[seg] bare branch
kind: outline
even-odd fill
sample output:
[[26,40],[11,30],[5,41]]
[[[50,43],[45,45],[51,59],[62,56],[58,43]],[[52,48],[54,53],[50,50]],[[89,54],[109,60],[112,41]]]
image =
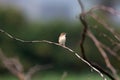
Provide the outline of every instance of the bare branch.
[[[0,56],[2,62],[4,65],[11,73],[19,78],[19,80],[24,80],[24,77],[23,68],[18,59],[14,58],[7,58],[3,53],[1,49],[0,50],[0,54],[1,58]],[[2,57],[3,57],[3,58],[2,59]]]
[[99,17],[95,14],[91,12],[90,15],[91,17],[95,19],[98,23],[102,24],[108,31],[110,31],[117,40],[120,41],[120,35],[109,25],[105,22],[105,20]]
[[106,54],[106,53],[102,47],[104,45],[101,45],[101,44],[92,33],[89,29],[88,34],[88,35],[93,41],[100,52],[104,59],[107,67],[111,70],[114,76],[115,80],[119,80],[119,78],[117,74],[117,72],[113,66],[112,66],[108,57]]
[[100,72],[108,76],[111,80],[115,80],[115,78],[106,70],[96,63],[95,62],[91,62],[91,66],[92,65],[100,71],[102,71]]
[[86,36],[88,28],[88,24],[86,19],[86,15],[83,4],[82,4],[81,0],[78,0],[79,3],[81,7],[81,11],[80,18],[79,18],[82,23],[84,27],[82,34],[82,36],[80,42],[80,46],[83,59],[85,59],[87,61],[98,70],[105,74],[113,80],[115,79],[110,75],[108,74],[110,73],[108,73],[103,69],[100,67],[99,67],[91,62],[91,61],[88,60],[85,54],[84,47],[83,47]]
[[[88,32],[88,36],[92,39],[98,49],[102,55],[105,61],[107,67],[110,69],[114,76],[115,80],[119,80],[119,78],[117,74],[117,72],[113,66],[111,64],[107,55],[105,51],[106,50],[114,56],[120,60],[120,57],[116,56],[118,55],[108,47],[97,40],[95,36],[94,36],[90,30],[88,31],[88,24],[86,20],[86,17],[87,13],[91,13],[89,14],[97,21],[104,26],[107,30],[111,32],[118,41],[120,41],[120,36],[119,34],[115,32],[115,30],[110,27],[104,20],[99,18],[98,16],[93,13],[92,14],[93,10],[95,10],[99,9],[110,12],[111,13],[116,15],[120,15],[120,13],[109,7],[101,6],[97,6],[93,8],[87,12],[85,13],[84,7],[81,1],[82,0],[78,0],[79,3],[81,7],[81,13],[79,18],[82,23],[84,27],[82,34],[82,37],[80,42],[80,46],[82,54],[82,57],[77,54],[79,53],[77,53],[68,47],[60,45],[61,44],[50,41],[46,40],[41,40],[27,41],[14,37],[8,33],[1,29],[0,28],[0,32],[4,34],[10,38],[11,39],[24,43],[44,43],[53,44],[59,46],[60,46],[66,50],[70,51],[72,53],[78,58],[85,63],[94,70],[105,80],[107,80],[104,76],[101,69],[96,66],[92,64],[91,63],[91,62],[87,60],[85,53],[84,47],[84,43],[86,36],[87,32]],[[14,59],[9,59],[5,56],[3,54],[0,54],[0,58],[3,62],[3,63],[8,70],[15,75],[21,78],[20,80],[24,80],[24,76],[22,68],[22,66],[19,62],[18,60]],[[27,76],[26,79],[31,79],[31,76],[36,72],[42,69],[45,69],[49,67],[45,67],[41,68],[41,66],[34,66],[34,67],[30,69],[26,76]],[[114,79],[108,74],[109,78],[110,76],[112,80]],[[22,77],[22,78],[20,77],[21,75]],[[2,51],[0,52],[1,53],[2,53]],[[16,65],[17,63],[17,67]],[[64,78],[64,75],[63,76]]]
[[[104,26],[107,30],[111,32],[116,39],[120,41],[120,35],[109,25],[104,21],[106,20],[104,20],[96,15],[97,14],[91,13],[90,15],[97,21]],[[120,60],[120,56],[118,55],[108,47],[103,44],[102,45],[108,52],[119,60]],[[118,43],[117,44],[118,46]]]
[[7,58],[3,53],[1,49],[0,50],[0,58],[5,67],[14,75],[17,77],[18,77],[19,80],[31,80],[31,77],[37,72],[41,70],[45,70],[53,67],[53,66],[49,64],[47,65],[41,66],[43,65],[37,65],[31,68],[30,69],[26,75],[25,75],[23,71],[23,67],[19,60],[16,58]]
[[[120,60],[120,56],[115,52],[118,51],[120,49],[120,45],[119,42],[115,41],[107,35],[103,33],[100,33],[100,35],[101,35],[109,40],[112,44],[112,45],[116,45],[115,46],[112,50],[111,48],[99,41],[99,43],[101,43],[101,47],[107,51],[109,52],[109,54],[116,58],[119,62]],[[99,30],[96,31],[101,32]]]
[[5,31],[0,29],[0,33],[2,30],[2,34],[3,33],[10,38],[23,43],[44,43],[53,44],[61,47],[71,52],[72,53],[79,59],[85,63],[95,71],[105,80],[107,80],[104,76],[98,69],[93,66],[86,60],[80,56],[77,54],[79,53],[77,53],[68,47],[60,45],[61,44],[50,41],[46,40],[42,40],[38,41],[40,40],[30,41],[26,41],[12,36],[12,37],[9,36],[10,34],[6,32]]

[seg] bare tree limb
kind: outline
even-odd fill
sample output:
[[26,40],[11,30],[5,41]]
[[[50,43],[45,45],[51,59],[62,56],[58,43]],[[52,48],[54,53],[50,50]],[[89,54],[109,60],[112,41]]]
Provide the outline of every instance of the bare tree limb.
[[[106,21],[102,19],[95,14],[93,13],[89,14],[97,21],[104,26],[107,30],[111,32],[116,39],[120,41],[120,35],[110,26],[105,22]],[[108,47],[103,44],[102,45],[109,53],[115,57],[120,61],[120,56],[118,55],[112,50]],[[117,45],[119,44],[118,42]]]
[[96,65],[92,63],[94,62],[89,61],[86,56],[85,54],[84,47],[83,47],[86,36],[88,29],[88,24],[86,19],[86,15],[87,15],[85,12],[84,7],[81,1],[82,0],[78,0],[79,4],[81,7],[81,11],[80,18],[79,18],[82,23],[84,27],[82,34],[82,36],[80,42],[80,46],[83,59],[87,60],[90,64],[100,71],[105,74],[113,80],[115,79],[108,73],[108,72],[103,69],[104,68],[98,67],[97,63]]
[[[116,41],[115,41],[107,35],[103,33],[100,33],[100,35],[101,35],[109,40],[112,44],[113,45],[114,45],[116,46],[112,49],[106,45],[99,41],[101,43],[101,47],[104,49],[109,52],[109,54],[116,58],[119,62],[120,60],[120,56],[116,53],[120,48],[120,43]],[[101,32],[99,30],[96,31]]]
[[37,72],[41,70],[45,70],[53,67],[53,66],[49,64],[50,65],[37,65],[29,69],[29,70],[26,75],[24,74],[23,67],[19,60],[16,58],[7,58],[3,53],[1,49],[0,50],[0,58],[5,67],[14,75],[20,80],[31,80],[32,76]]
[[23,68],[18,59],[14,58],[7,58],[3,53],[1,49],[0,50],[0,58],[5,67],[14,75],[18,77],[19,79],[20,80],[24,80],[24,77]]
[[69,51],[75,55],[75,56],[86,64],[99,74],[104,80],[107,80],[101,72],[102,71],[100,71],[96,68],[89,63],[91,62],[89,62],[80,56],[77,54],[79,53],[77,53],[68,47],[60,45],[59,43],[51,42],[53,41],[43,40],[37,40],[31,41],[27,41],[14,37],[8,33],[1,29],[0,28],[0,32],[1,32],[10,38],[17,41],[24,43],[44,43],[53,44],[61,47]]
[[[91,16],[100,23],[109,31],[113,34],[116,39],[120,41],[120,35],[116,33],[114,29],[110,28],[108,24],[103,20],[98,17],[94,14],[93,13],[92,11],[98,9],[104,10],[109,12],[113,14],[119,15],[120,14],[113,9],[108,7],[102,6],[98,6],[93,8],[87,12],[85,13],[83,4],[82,4],[81,0],[78,0],[80,5],[81,5],[81,9],[82,7],[81,12],[82,12],[80,16],[80,20],[82,23],[84,27],[82,35],[82,37],[80,45],[82,54],[84,59],[88,61],[85,55],[83,44],[84,44],[85,38],[87,36],[85,36],[88,30],[88,24],[85,17],[89,12]],[[98,41],[94,35],[93,35],[91,31],[90,33],[90,29],[88,33],[88,34],[91,39],[92,37],[93,42],[94,41],[96,46],[102,55],[108,68],[111,70],[114,76],[114,78],[115,80],[119,80],[119,78],[115,69],[111,64],[108,57],[107,56],[105,51],[103,50],[105,49],[119,60],[120,60],[119,56],[113,51],[108,47],[101,43],[102,44],[98,43]],[[101,71],[101,69],[95,65],[92,65],[95,67]],[[109,76],[109,74],[108,74],[104,71],[105,74]],[[91,64],[93,63],[89,61]],[[113,79],[112,76],[111,79]],[[102,71],[103,73],[103,70]]]
[[[112,66],[108,57],[106,54],[106,53],[102,47],[103,45],[101,45],[101,44],[92,33],[89,29],[88,34],[88,35],[93,41],[100,52],[104,59],[107,67],[111,70],[114,76],[115,80],[120,80],[118,74],[117,76],[117,72],[113,66]],[[104,47],[105,47],[106,46],[104,46]]]
[[99,17],[95,14],[92,12],[91,11],[90,16],[94,19],[99,23],[103,25],[106,29],[106,30],[110,31],[117,40],[120,41],[120,35],[109,25],[105,22],[105,20]]

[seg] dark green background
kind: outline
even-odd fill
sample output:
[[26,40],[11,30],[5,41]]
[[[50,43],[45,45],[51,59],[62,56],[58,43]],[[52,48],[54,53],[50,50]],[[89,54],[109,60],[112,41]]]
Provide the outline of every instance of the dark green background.
[[[66,32],[67,34],[67,39],[66,46],[67,46],[74,50],[80,55],[81,55],[81,52],[79,44],[81,38],[81,34],[83,29],[83,27],[79,21],[78,22],[55,20],[51,21],[46,23],[47,22],[38,21],[40,22],[32,22],[32,23],[27,21],[24,16],[21,12],[15,9],[11,8],[7,9],[2,9],[1,7],[0,12],[0,28],[4,30],[13,36],[24,40],[30,40],[28,41],[37,40],[49,40],[54,42],[58,42],[58,38],[60,33],[62,32]],[[22,43],[9,38],[4,34],[2,33],[0,33],[0,47],[3,51],[6,56],[11,57],[18,57],[23,65],[25,69],[25,71],[29,69],[31,67],[37,64],[51,64],[54,66],[52,70],[51,71],[61,72],[66,71],[81,72],[90,71],[90,68],[80,60],[73,55],[73,54],[66,50],[58,46],[50,44],[44,43]],[[115,45],[113,45],[111,43],[107,38],[100,34],[102,33],[106,34],[110,37],[115,41],[117,41],[109,31],[105,30],[103,26],[99,24],[94,20],[90,17],[88,17],[88,19],[89,27],[97,38],[102,42],[111,48]],[[85,43],[84,46],[85,52],[88,59],[97,63],[103,67],[103,68],[107,69],[105,65],[105,63],[101,55],[98,51],[93,42],[90,38],[86,37]],[[109,53],[107,54],[110,58],[111,63],[114,65],[117,70],[119,70],[120,69],[120,65],[118,61],[112,56]],[[0,63],[0,73],[8,73],[8,72],[1,62]],[[113,27],[114,28],[119,32],[119,27]],[[94,27],[96,24],[98,28],[95,29]],[[113,26],[118,26],[116,25],[111,23],[112,25]]]

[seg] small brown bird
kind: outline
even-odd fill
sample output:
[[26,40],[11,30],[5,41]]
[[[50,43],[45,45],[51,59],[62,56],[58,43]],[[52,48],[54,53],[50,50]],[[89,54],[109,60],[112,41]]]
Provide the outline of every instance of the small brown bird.
[[60,43],[58,44],[65,46],[66,38],[66,33],[64,32],[60,34],[58,42]]

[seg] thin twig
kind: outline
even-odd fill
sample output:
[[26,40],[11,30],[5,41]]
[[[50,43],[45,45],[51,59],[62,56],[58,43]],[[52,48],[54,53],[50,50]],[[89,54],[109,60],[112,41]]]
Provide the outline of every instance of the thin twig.
[[79,59],[85,63],[95,71],[104,79],[102,80],[107,80],[101,72],[102,71],[100,71],[89,63],[88,61],[83,58],[79,55],[77,54],[79,53],[77,53],[68,47],[60,45],[59,43],[51,42],[53,41],[43,40],[37,40],[31,41],[27,41],[14,37],[8,33],[1,29],[0,28],[0,32],[1,32],[10,38],[17,41],[24,43],[44,43],[53,44],[61,47],[71,52],[72,53]]

